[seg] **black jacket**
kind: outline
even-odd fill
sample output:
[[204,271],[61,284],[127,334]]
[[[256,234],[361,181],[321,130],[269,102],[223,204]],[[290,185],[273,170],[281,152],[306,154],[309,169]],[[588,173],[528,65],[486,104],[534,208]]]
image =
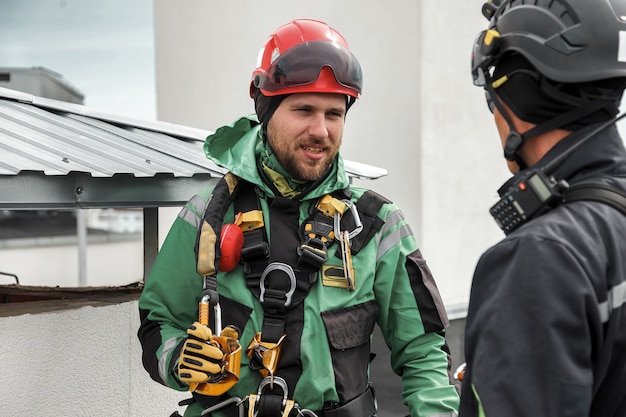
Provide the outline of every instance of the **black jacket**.
[[[460,416],[512,417],[523,416],[575,416],[626,417],[626,216],[608,205],[593,201],[579,201],[561,205],[525,224],[483,254],[475,270],[467,319],[465,341],[466,374],[463,383]],[[571,185],[583,182],[606,183],[626,192],[626,152],[616,128],[614,124],[588,140],[555,171],[555,178],[567,180]],[[596,127],[592,126],[569,136],[558,144],[535,167],[544,166]],[[504,185],[509,186],[517,181],[522,172]]]

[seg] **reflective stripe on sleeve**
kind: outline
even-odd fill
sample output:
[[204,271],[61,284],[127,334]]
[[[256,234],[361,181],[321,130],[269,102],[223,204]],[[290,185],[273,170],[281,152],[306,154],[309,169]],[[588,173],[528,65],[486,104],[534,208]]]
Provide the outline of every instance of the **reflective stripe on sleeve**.
[[[193,226],[197,229],[200,227],[202,219],[201,216],[204,211],[206,204],[204,200],[200,196],[196,196],[192,197],[183,209],[179,212],[178,217]],[[194,207],[190,210],[189,206]]]
[[[167,385],[167,379],[168,371],[167,367],[168,361],[168,357],[170,356],[170,352],[177,346],[177,339],[175,338],[164,341],[162,353],[159,359],[159,364],[158,366],[159,370],[159,374],[162,380]],[[173,360],[177,360],[174,357]]]
[[[399,243],[404,238],[412,235],[412,231],[409,225],[405,223],[405,218],[400,210],[396,210],[387,216],[383,230],[381,235],[384,236],[380,241],[378,246],[377,261],[378,261],[384,256],[387,251]],[[392,232],[385,236],[387,231],[394,229]]]
[[608,300],[604,302],[599,304],[599,308],[602,321],[604,324],[608,321],[612,311],[622,307],[626,302],[626,282],[617,285],[611,289],[608,293]]

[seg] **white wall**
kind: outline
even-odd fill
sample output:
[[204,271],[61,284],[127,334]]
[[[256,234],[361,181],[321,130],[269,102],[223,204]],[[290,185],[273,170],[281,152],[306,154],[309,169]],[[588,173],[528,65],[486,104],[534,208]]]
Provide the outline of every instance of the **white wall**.
[[189,397],[189,393],[181,393],[165,387],[151,380],[141,365],[141,350],[136,335],[139,321],[137,301],[101,307],[86,307],[54,313],[30,314],[0,318],[0,332],[3,336],[0,345],[0,374],[2,378],[0,393],[1,415],[15,417],[47,416],[52,417],[93,417],[97,416],[166,417],[176,410],[183,411],[177,405],[178,401]]
[[277,27],[294,18],[307,17],[324,20],[343,34],[361,63],[364,73],[364,89],[362,97],[348,114],[343,148],[344,158],[387,168],[390,175],[374,182],[356,181],[357,184],[374,188],[399,204],[408,218],[448,305],[466,302],[474,266],[480,253],[503,236],[487,211],[496,200],[496,190],[508,177],[497,134],[481,90],[472,85],[469,71],[471,47],[476,34],[487,25],[480,12],[482,0],[455,0],[332,1],[300,2],[277,0],[264,4],[249,0],[233,0],[225,2],[155,0],[155,4],[158,119],[212,130],[254,110],[248,94],[250,78],[258,52],[267,36]]

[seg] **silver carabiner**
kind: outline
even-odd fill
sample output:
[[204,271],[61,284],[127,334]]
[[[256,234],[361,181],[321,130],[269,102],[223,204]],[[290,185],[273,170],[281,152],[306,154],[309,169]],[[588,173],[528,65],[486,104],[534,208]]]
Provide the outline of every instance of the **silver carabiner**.
[[[348,200],[341,200],[350,210],[352,212],[355,224],[355,228],[348,235],[349,239],[351,239],[358,235],[363,229],[363,225],[361,221],[355,204]],[[336,211],[334,215],[334,233],[337,239],[341,235],[340,222],[342,214]]]

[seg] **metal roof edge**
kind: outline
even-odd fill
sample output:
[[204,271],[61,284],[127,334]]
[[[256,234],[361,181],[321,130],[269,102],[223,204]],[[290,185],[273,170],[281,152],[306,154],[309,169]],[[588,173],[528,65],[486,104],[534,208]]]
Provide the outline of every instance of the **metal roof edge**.
[[154,120],[154,121],[138,119],[113,113],[109,113],[82,105],[53,99],[46,98],[2,87],[0,87],[0,98],[5,98],[30,104],[42,108],[80,115],[116,124],[139,128],[189,139],[204,141],[206,137],[212,133],[211,131],[167,122]]

